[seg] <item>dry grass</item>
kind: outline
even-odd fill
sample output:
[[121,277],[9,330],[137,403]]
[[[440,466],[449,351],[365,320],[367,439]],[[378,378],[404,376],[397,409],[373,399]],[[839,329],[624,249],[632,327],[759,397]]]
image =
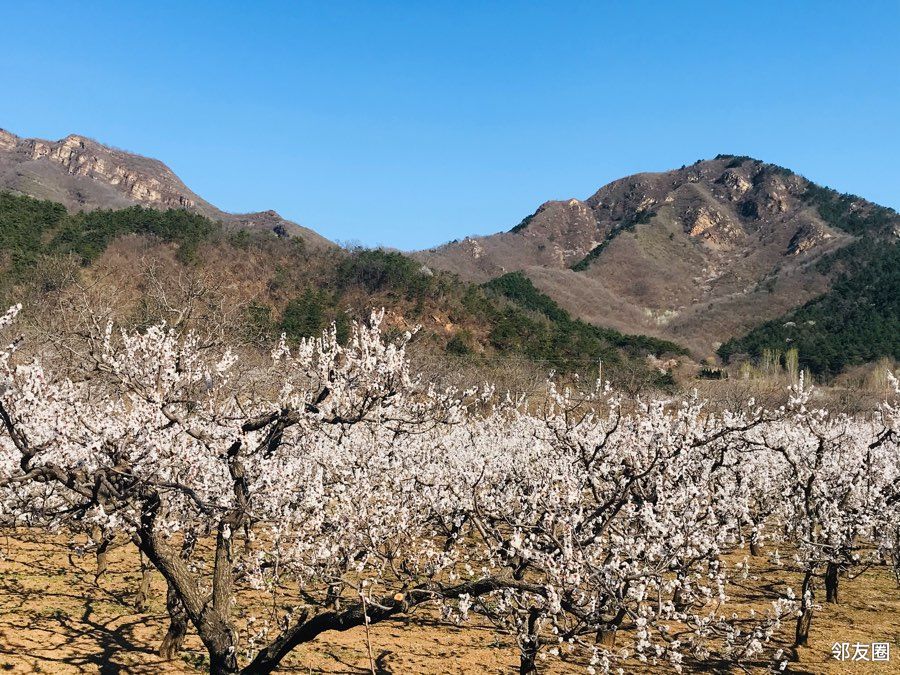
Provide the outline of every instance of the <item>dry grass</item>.
[[[112,550],[108,572],[95,585],[92,558],[71,555],[66,537],[20,532],[0,540],[0,644],[0,672],[21,673],[135,674],[140,675],[203,672],[203,650],[196,635],[189,635],[181,659],[163,662],[155,652],[166,625],[163,581],[155,576],[150,609],[142,614],[133,609],[139,577],[138,559],[131,545]],[[856,580],[842,579],[842,605],[825,605],[815,613],[809,647],[801,650],[787,671],[794,673],[900,673],[900,591],[887,568],[874,568]],[[377,670],[382,673],[516,673],[518,656],[512,637],[499,635],[478,622],[459,627],[442,622],[433,610],[424,610],[407,617],[372,626],[371,639]],[[369,673],[369,665],[363,627],[340,633],[330,633],[295,652],[280,673]],[[735,611],[744,614],[751,608],[762,609],[788,583],[797,588],[798,576],[761,558],[753,560],[750,578],[731,589]],[[831,645],[835,642],[891,642],[892,661],[886,664],[841,663],[831,658]],[[546,673],[585,672],[577,660],[546,662]],[[625,669],[628,673],[671,672],[665,667],[650,668],[635,662]],[[779,636],[779,643],[788,645],[792,626],[786,626]]]

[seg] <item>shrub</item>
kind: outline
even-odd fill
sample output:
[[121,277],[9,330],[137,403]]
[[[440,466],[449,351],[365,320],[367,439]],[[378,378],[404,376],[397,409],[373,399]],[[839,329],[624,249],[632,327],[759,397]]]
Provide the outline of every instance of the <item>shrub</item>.
[[473,350],[471,345],[472,341],[471,335],[468,330],[463,329],[454,334],[448,342],[446,346],[446,351],[451,354],[458,356],[466,356],[472,354]]
[[391,252],[378,249],[354,249],[339,265],[338,283],[345,288],[355,285],[360,285],[370,292],[391,291],[400,293],[409,299],[415,299],[425,297],[433,287],[433,278],[424,272],[421,264],[398,252]]
[[325,299],[323,294],[312,289],[307,289],[305,293],[289,302],[283,313],[280,328],[289,338],[295,341],[321,333],[328,323],[326,312],[327,308]]

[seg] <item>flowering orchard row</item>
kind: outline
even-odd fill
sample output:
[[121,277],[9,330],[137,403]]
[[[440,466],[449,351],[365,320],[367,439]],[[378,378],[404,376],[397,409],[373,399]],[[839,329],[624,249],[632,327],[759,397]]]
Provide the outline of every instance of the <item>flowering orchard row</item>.
[[[712,413],[700,399],[625,399],[601,383],[585,394],[550,386],[548,396],[536,402],[484,390],[436,391],[424,376],[411,374],[405,351],[409,336],[385,341],[378,312],[341,347],[333,331],[291,347],[282,340],[265,366],[251,366],[222,344],[160,324],[140,331],[103,329],[84,337],[62,366],[43,367],[41,357],[20,355],[14,339],[16,307],[1,319],[11,345],[0,354],[0,413],[5,431],[0,448],[0,516],[3,524],[85,531],[98,546],[124,534],[167,582],[175,646],[189,621],[208,651],[212,673],[270,673],[297,646],[330,631],[381,621],[428,602],[441,606],[447,619],[463,624],[475,613],[518,640],[521,672],[529,673],[561,651],[579,653],[588,672],[608,672],[640,661],[667,662],[676,670],[703,662],[784,665],[785,657],[770,641],[784,620],[792,620],[797,646],[806,643],[820,586],[828,601],[838,601],[840,575],[898,560],[900,408],[895,399],[863,419],[812,408],[802,381],[785,407],[770,411],[750,402],[737,412]],[[763,613],[737,617],[729,605],[729,583],[746,572],[746,563],[727,564],[724,556],[745,545],[755,553],[763,542],[790,551],[804,576],[801,588],[789,589]],[[247,587],[280,599],[258,615],[241,599]]]

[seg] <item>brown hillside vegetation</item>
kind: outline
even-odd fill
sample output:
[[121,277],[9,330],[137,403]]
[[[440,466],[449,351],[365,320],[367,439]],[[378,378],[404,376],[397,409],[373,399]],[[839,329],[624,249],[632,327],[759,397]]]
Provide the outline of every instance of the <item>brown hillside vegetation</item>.
[[57,141],[19,137],[0,128],[0,188],[42,199],[61,203],[72,211],[121,208],[138,205],[160,209],[183,208],[236,227],[271,230],[285,236],[298,236],[314,246],[332,246],[330,242],[315,232],[282,218],[274,211],[240,214],[226,213],[193,192],[163,162],[107,146],[92,139],[73,134]]
[[416,254],[431,266],[458,272],[463,278],[484,280],[512,270],[523,270],[539,287],[575,315],[589,321],[627,331],[661,336],[690,346],[701,356],[710,356],[718,344],[815,297],[828,288],[828,279],[812,266],[821,256],[851,242],[854,237],[827,224],[804,198],[810,181],[785,169],[748,158],[723,156],[672,171],[639,174],[611,182],[586,200],[549,201],[511,231],[485,237],[470,238]]
[[[665,339],[689,349],[695,359],[761,359],[763,349],[788,350],[778,326],[790,326],[792,313],[833,293],[827,311],[811,318],[819,326],[800,336],[802,365],[826,381],[846,368],[886,357],[900,358],[900,345],[889,336],[900,320],[890,299],[897,281],[890,274],[900,235],[900,217],[892,210],[823,188],[784,168],[744,156],[722,155],[671,171],[639,174],[613,181],[585,200],[549,201],[508,232],[457,241],[412,255],[429,270],[457,273],[462,281],[479,284],[520,272],[573,317],[604,329]],[[274,211],[228,214],[192,192],[163,162],[120,150],[76,134],[57,141],[23,138],[0,129],[0,190],[52,200],[74,212],[140,206],[157,210],[184,209],[211,219],[229,232],[258,231],[303,241],[310,253],[321,252],[327,267],[336,247],[315,232],[285,220]],[[449,328],[455,354],[485,343],[439,303],[426,321]],[[843,275],[857,275],[864,270],[878,270],[875,283],[885,288],[878,298],[870,297],[870,282],[861,278],[838,290]],[[524,345],[548,342],[534,337],[519,320],[516,327]],[[861,321],[852,315],[874,302],[878,316]],[[863,324],[878,339],[868,340],[844,327]],[[570,333],[548,341],[569,343],[574,352],[584,351]],[[541,343],[531,356],[558,358]],[[590,350],[582,358],[595,361],[597,354]],[[830,327],[819,319],[833,317]]]
[[609,375],[669,386],[672,379],[647,359],[668,354],[687,356],[682,346],[637,336],[625,336],[573,320],[523,278],[525,297],[507,297],[522,290],[514,282],[491,290],[464,282],[451,273],[436,272],[395,251],[310,246],[301,237],[280,237],[263,229],[234,229],[179,209],[155,210],[136,208],[70,214],[59,204],[0,192],[0,296],[7,306],[21,301],[46,340],[72,332],[81,317],[95,315],[134,326],[163,321],[219,328],[230,340],[266,351],[282,332],[291,340],[318,334],[333,322],[342,337],[353,319],[366,319],[373,308],[387,308],[386,324],[393,332],[415,331],[415,357],[427,360],[430,372],[468,371],[470,381],[482,382],[496,370],[517,376],[546,375],[549,370],[595,371],[602,359]]

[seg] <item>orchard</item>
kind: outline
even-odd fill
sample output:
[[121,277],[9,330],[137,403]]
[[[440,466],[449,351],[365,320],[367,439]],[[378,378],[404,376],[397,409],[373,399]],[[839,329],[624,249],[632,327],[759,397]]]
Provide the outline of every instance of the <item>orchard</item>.
[[[820,605],[843,600],[842,580],[888,564],[900,575],[900,390],[869,416],[833,413],[814,405],[813,390],[800,380],[786,405],[771,409],[748,402],[735,411],[713,409],[697,396],[662,398],[620,395],[601,380],[588,388],[549,383],[546,396],[528,398],[493,389],[438,390],[424,373],[412,373],[406,351],[411,334],[387,339],[381,312],[352,327],[349,342],[339,341],[335,330],[290,345],[283,337],[265,363],[250,363],[234,348],[196,332],[160,324],[133,330],[102,324],[81,339],[68,358],[45,363],[40,349],[25,350],[16,333],[18,306],[2,318],[0,413],[5,431],[0,448],[0,526],[85,535],[101,568],[106,547],[122,540],[139,551],[147,574],[160,574],[166,582],[169,625],[160,650],[176,655],[187,633],[196,632],[208,654],[209,671],[217,675],[274,673],[297,646],[325,638],[329,632],[370,626],[428,605],[462,628],[477,618],[518,644],[520,673],[534,673],[557,658],[575,659],[589,673],[633,671],[643,663],[681,670],[751,665],[784,670],[792,655],[772,639],[789,628],[794,650],[805,648]],[[797,588],[785,586],[763,611],[737,615],[729,602],[733,584],[747,574],[747,556],[780,556],[803,575]]]

